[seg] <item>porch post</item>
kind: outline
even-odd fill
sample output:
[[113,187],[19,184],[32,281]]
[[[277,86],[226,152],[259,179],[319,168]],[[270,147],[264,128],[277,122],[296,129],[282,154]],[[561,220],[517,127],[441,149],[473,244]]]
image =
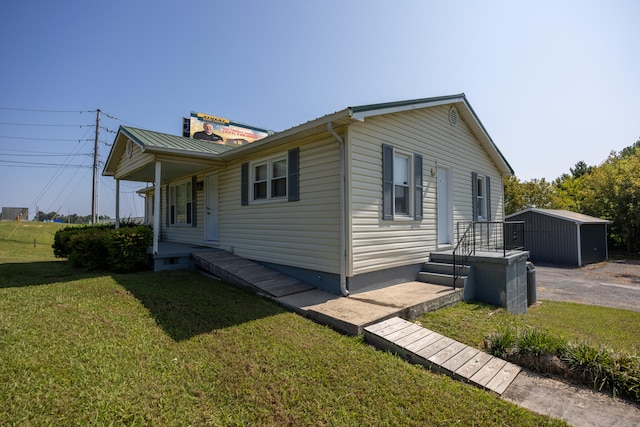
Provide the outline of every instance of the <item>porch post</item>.
[[120,180],[116,179],[116,187],[115,198],[116,196],[115,205],[115,229],[119,229],[120,227]]
[[159,249],[159,239],[161,219],[161,206],[160,202],[161,190],[161,162],[156,160],[155,167],[155,178],[154,201],[153,234],[153,254],[157,256]]

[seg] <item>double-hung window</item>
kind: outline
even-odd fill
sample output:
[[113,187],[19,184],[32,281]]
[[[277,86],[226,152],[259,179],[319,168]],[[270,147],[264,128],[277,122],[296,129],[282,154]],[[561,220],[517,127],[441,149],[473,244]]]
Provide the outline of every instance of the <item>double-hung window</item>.
[[184,225],[192,223],[193,193],[193,184],[191,180],[171,185],[170,184],[169,189],[170,194],[169,198],[170,212],[170,225]]
[[423,215],[422,154],[405,152],[387,144],[383,144],[383,214],[383,219],[387,220],[402,219],[422,219]]
[[491,219],[490,181],[490,177],[473,172],[472,175],[472,193],[473,201],[472,199],[473,219],[475,221],[490,221]]
[[254,202],[260,202],[274,200],[296,201],[300,200],[300,170],[300,148],[294,148],[281,155],[251,163],[247,162],[241,164],[240,172],[241,196],[241,206],[247,206]]
[[252,164],[251,172],[252,188],[252,201],[261,201],[286,198],[287,194],[287,157],[286,156],[266,160]]
[[393,168],[394,178],[394,215],[411,216],[410,196],[410,156],[407,155],[394,153],[394,164]]

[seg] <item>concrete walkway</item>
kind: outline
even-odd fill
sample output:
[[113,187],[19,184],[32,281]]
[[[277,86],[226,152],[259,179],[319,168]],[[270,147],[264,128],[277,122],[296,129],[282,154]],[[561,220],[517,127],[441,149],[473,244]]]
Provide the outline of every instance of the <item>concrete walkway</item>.
[[[610,426],[615,427],[640,427],[640,406],[584,387],[573,386],[557,380],[540,376],[522,369],[507,382],[502,380],[510,371],[505,363],[501,366],[492,368],[495,375],[477,376],[480,380],[476,385],[485,389],[492,389],[486,386],[495,378],[492,384],[498,386],[493,390],[504,399],[535,412],[564,420],[576,427]],[[357,335],[367,331],[381,331],[392,318],[412,319],[432,301],[442,302],[441,298],[454,300],[456,296],[451,288],[417,282],[412,282],[374,291],[342,297],[315,290],[273,299],[288,308],[320,323],[330,325],[335,329],[351,335]],[[426,350],[420,354],[422,349],[408,348],[416,352],[407,352],[406,338],[402,340],[403,332],[390,337],[400,341],[400,347],[394,349],[386,344],[371,342],[379,348],[393,351],[413,363],[421,363],[427,367],[465,381],[461,373],[472,366],[491,359],[490,355],[477,351],[467,360],[465,368],[458,372],[463,365],[452,371],[452,367],[471,354],[468,347],[444,337],[441,343],[449,343],[449,349],[434,358],[436,354]],[[405,320],[399,319],[414,332],[423,328]],[[381,334],[393,334],[388,329]]]
[[[393,351],[413,363],[420,363],[427,367],[497,393],[504,399],[535,412],[564,420],[576,427],[598,426],[633,427],[640,426],[640,406],[581,387],[572,386],[556,380],[536,375],[423,328],[407,320],[415,319],[425,312],[461,301],[462,289],[454,290],[450,287],[417,282],[404,283],[378,290],[342,297],[315,289],[308,290],[296,283],[282,282],[278,274],[270,270],[268,279],[258,287],[253,282],[257,266],[241,264],[232,256],[219,263],[212,257],[201,257],[198,264],[235,285],[253,288],[287,308],[313,320],[350,335],[368,334],[370,342],[380,348]],[[541,292],[537,297],[541,299],[546,296]],[[388,327],[396,323],[396,329]],[[638,285],[637,280],[630,285]]]

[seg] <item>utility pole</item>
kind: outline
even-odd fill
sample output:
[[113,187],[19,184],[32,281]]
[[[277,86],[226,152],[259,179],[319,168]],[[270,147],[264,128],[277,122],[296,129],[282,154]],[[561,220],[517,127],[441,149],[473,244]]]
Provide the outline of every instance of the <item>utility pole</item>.
[[94,150],[93,173],[93,178],[92,201],[92,224],[97,224],[97,198],[98,176],[99,165],[98,156],[98,142],[99,138],[100,118],[100,114],[101,110],[97,108],[96,113],[96,118],[95,139]]

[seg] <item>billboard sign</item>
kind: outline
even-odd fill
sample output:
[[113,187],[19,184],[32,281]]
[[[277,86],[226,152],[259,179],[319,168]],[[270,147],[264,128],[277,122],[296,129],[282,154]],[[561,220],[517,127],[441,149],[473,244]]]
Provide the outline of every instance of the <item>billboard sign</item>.
[[190,117],[183,119],[183,136],[195,139],[209,141],[215,143],[236,146],[246,145],[274,133],[272,131],[230,121],[230,120],[202,113],[191,112]]

